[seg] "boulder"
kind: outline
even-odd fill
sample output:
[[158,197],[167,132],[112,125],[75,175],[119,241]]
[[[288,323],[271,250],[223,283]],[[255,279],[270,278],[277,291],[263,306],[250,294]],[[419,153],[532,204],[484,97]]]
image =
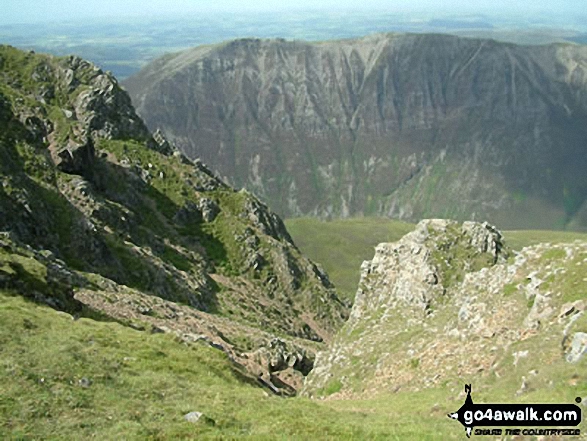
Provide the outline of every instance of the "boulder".
[[566,361],[570,363],[575,363],[579,361],[587,352],[587,333],[581,332],[576,332],[573,336],[569,351],[566,355]]
[[216,217],[220,211],[218,204],[214,201],[210,199],[206,198],[201,198],[198,202],[198,207],[201,213],[202,217],[205,222],[212,222]]
[[196,411],[192,411],[184,415],[184,420],[188,421],[187,422],[195,424],[196,423],[202,423],[213,426],[215,425],[215,421],[212,419],[208,417],[201,412]]
[[64,147],[51,149],[52,157],[55,164],[62,172],[72,174],[84,174],[91,170],[95,157],[95,151],[93,142],[91,138],[87,137],[81,142],[77,142],[71,139],[69,139]]

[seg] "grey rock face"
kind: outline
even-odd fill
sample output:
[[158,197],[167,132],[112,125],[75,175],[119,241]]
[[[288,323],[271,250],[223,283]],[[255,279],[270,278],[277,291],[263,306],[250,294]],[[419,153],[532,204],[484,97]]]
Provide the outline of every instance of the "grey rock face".
[[384,34],[353,40],[313,43],[250,39],[191,49],[152,63],[125,83],[138,110],[150,128],[161,128],[187,157],[200,157],[234,185],[252,190],[281,215],[350,216],[360,214],[374,214],[409,219],[444,217],[459,219],[488,219],[505,227],[552,226],[552,217],[587,224],[584,206],[587,184],[584,172],[587,164],[583,151],[587,136],[584,122],[587,111],[587,48],[577,45],[519,46],[487,40],[466,39],[449,36]]
[[312,370],[314,363],[314,355],[290,342],[287,342],[279,338],[274,338],[267,346],[259,349],[254,355],[259,365],[268,367],[269,372],[276,372],[285,370],[292,368],[306,376]]
[[217,204],[213,201],[209,199],[205,198],[201,198],[198,202],[198,207],[202,215],[202,218],[207,222],[212,222],[216,217],[220,211],[220,209]]
[[164,154],[169,155],[174,150],[173,148],[161,131],[161,130],[157,129],[153,134],[153,140],[155,144],[157,150]]
[[[430,307],[432,301],[440,299],[445,293],[453,273],[461,273],[482,269],[474,265],[473,260],[481,262],[481,266],[485,265],[489,266],[504,260],[504,243],[500,232],[494,227],[486,223],[464,222],[461,227],[457,222],[439,219],[423,220],[418,224],[413,232],[408,234],[396,243],[383,243],[376,246],[374,260],[362,262],[361,271],[361,279],[351,314],[351,321],[361,319],[366,309],[372,310],[398,302],[416,306],[424,310]],[[466,258],[448,260],[455,254],[466,255]],[[462,315],[466,315],[467,311],[463,308]]]
[[[118,84],[116,79],[110,75],[94,69],[92,71],[95,76],[90,79],[88,87],[78,95],[76,100],[73,104],[76,118],[80,122],[83,129],[87,131],[93,136],[108,139],[114,138],[119,139],[133,139],[144,140],[149,138],[149,133],[143,122],[136,114],[127,93],[122,90]],[[89,65],[84,68],[90,69]]]
[[364,262],[361,268],[361,280],[350,318],[328,349],[317,354],[314,369],[306,379],[304,393],[323,395],[330,381],[342,382],[344,392],[353,393],[359,381],[365,397],[383,390],[417,390],[430,387],[440,387],[444,383],[470,377],[500,378],[513,375],[522,385],[517,393],[522,394],[532,390],[543,366],[545,353],[551,354],[550,365],[565,369],[566,362],[576,363],[584,359],[587,349],[587,336],[584,332],[585,299],[575,300],[584,287],[584,267],[587,263],[587,243],[579,241],[566,244],[542,244],[524,248],[513,256],[496,228],[487,224],[438,220],[427,220],[419,223],[414,230],[397,242],[378,244],[373,260]]
[[[60,58],[27,55],[25,59],[37,80],[30,81],[27,69],[13,69],[11,63],[1,63],[2,94],[0,100],[0,230],[9,231],[25,244],[50,250],[61,258],[116,282],[167,300],[181,302],[203,311],[237,316],[253,326],[315,341],[328,338],[347,316],[347,307],[338,300],[332,286],[325,286],[325,274],[319,274],[293,244],[280,219],[251,194],[239,193],[216,177],[200,160],[190,161],[174,151],[173,145],[160,131],[151,136],[131,106],[129,98],[111,75],[76,57]],[[54,96],[33,104],[41,89],[52,86]],[[0,57],[21,57],[17,49],[1,46]],[[84,176],[65,177],[62,172]]]
[[287,231],[283,222],[276,214],[269,210],[266,205],[255,199],[247,202],[244,213],[253,225],[257,227],[265,234],[279,240],[284,240],[293,245],[293,240]]

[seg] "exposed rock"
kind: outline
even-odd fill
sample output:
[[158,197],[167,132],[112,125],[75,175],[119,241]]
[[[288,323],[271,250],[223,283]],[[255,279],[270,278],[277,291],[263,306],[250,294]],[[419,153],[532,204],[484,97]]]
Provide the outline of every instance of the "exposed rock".
[[95,151],[93,142],[91,138],[87,138],[80,143],[79,143],[71,139],[68,140],[65,147],[51,148],[52,155],[55,165],[63,172],[71,174],[83,174],[90,171],[95,159]]
[[[375,250],[375,255],[372,261],[363,263],[361,267],[361,279],[351,314],[351,323],[363,315],[366,309],[372,310],[382,307],[386,308],[401,302],[408,305],[414,305],[424,311],[435,301],[443,297],[449,284],[462,278],[464,273],[478,270],[504,260],[507,256],[501,234],[492,225],[466,222],[460,228],[457,222],[437,219],[421,221],[412,233],[407,234],[398,242],[390,244],[384,243],[378,245]],[[469,313],[464,304],[459,313],[461,319]]]
[[246,215],[253,225],[260,229],[265,234],[267,234],[278,240],[285,240],[293,245],[293,241],[281,219],[275,214],[270,211],[265,204],[255,199],[249,199],[246,204],[243,213],[244,217]]
[[565,303],[561,308],[559,313],[559,317],[562,318],[570,316],[581,312],[587,310],[587,302],[584,300],[576,300],[578,301]]
[[[567,286],[579,286],[587,249],[587,243],[579,242],[558,245],[542,244],[525,248],[512,259],[499,231],[489,225],[466,223],[461,226],[453,221],[430,220],[420,222],[413,231],[397,242],[377,245],[373,260],[362,263],[360,285],[350,318],[328,349],[317,354],[314,368],[307,378],[303,393],[321,396],[328,393],[330,381],[340,382],[342,393],[368,396],[381,390],[416,390],[469,378],[500,378],[521,369],[533,376],[531,380],[523,379],[517,395],[530,391],[535,376],[539,385],[545,358],[562,368],[565,362],[577,363],[587,351],[587,334],[583,333],[584,320],[583,301],[564,302],[564,297],[577,294]],[[564,359],[560,354],[561,334]]]
[[573,336],[571,344],[570,349],[566,356],[566,360],[570,363],[575,363],[579,361],[587,352],[587,333],[581,332],[576,332]]
[[[9,233],[0,237],[0,275],[0,287],[73,314],[76,319],[86,314],[104,314],[141,332],[172,333],[188,344],[199,340],[227,354],[242,374],[264,372],[271,387],[293,393],[310,367],[316,342],[328,340],[346,317],[348,309],[337,297],[326,276],[294,246],[281,220],[253,195],[235,191],[211,172],[201,161],[192,161],[166,151],[174,147],[160,132],[151,137],[113,76],[76,57],[27,56],[24,62],[18,50],[0,45],[0,60],[14,58],[28,64],[19,69],[10,69],[15,63],[0,63],[1,79],[0,107],[0,229]],[[251,353],[267,346],[273,355],[258,365]],[[55,97],[37,101],[41,87],[52,86]],[[273,334],[278,334],[285,347],[272,347]],[[22,77],[31,70],[34,78]]]
[[93,381],[85,377],[82,377],[78,382],[79,386],[80,386],[83,388],[88,388],[92,385]]
[[296,391],[300,389],[303,384],[305,378],[314,367],[315,354],[308,351],[292,343],[279,338],[273,338],[265,345],[250,355],[253,361],[263,369],[258,376],[262,382],[271,388],[275,393],[289,395],[295,395]]
[[266,366],[271,373],[286,370],[290,368],[300,372],[304,376],[308,375],[312,369],[314,364],[314,355],[302,348],[278,338],[273,338],[268,345],[263,347],[253,354],[259,365]]
[[74,298],[74,287],[84,286],[86,283],[85,279],[69,269],[64,262],[58,259],[48,250],[34,250],[21,243],[9,234],[5,234],[0,237],[0,249],[7,254],[0,254],[0,289],[9,289],[20,293],[24,296],[35,301],[72,314],[79,312],[82,308],[82,304]]
[[215,421],[202,413],[197,411],[192,411],[185,415],[184,414],[184,418],[187,422],[191,423],[195,423],[194,424],[199,422],[202,423],[209,425],[215,425]]
[[153,140],[155,144],[155,149],[163,154],[167,155],[171,154],[175,150],[168,141],[165,137],[160,129],[157,129],[153,134]]
[[216,217],[220,211],[219,207],[213,200],[206,198],[202,198],[197,201],[198,208],[204,221],[208,222],[212,222]]

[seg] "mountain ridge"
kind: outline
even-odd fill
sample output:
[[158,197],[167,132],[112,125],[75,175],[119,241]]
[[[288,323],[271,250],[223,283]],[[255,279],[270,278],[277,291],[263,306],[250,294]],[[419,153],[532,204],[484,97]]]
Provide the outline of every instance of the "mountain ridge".
[[[585,396],[587,355],[586,286],[587,243],[541,244],[512,254],[497,229],[488,223],[424,220],[396,243],[378,245],[373,261],[363,263],[357,299],[349,317],[349,303],[341,300],[325,272],[299,251],[280,218],[250,192],[229,187],[200,161],[187,159],[159,130],[150,134],[113,76],[76,57],[55,58],[0,46],[0,306],[2,365],[0,372],[0,436],[8,438],[56,436],[73,437],[185,439],[203,438],[368,439],[455,437],[455,423],[445,416],[462,404],[462,381],[473,382],[479,402],[565,402]],[[282,399],[300,393],[329,400]],[[375,394],[374,400],[335,400]]]
[[264,375],[264,383],[278,393],[292,394],[311,368],[316,345],[328,340],[345,318],[349,306],[341,301],[324,271],[300,253],[280,218],[248,191],[236,191],[216,177],[202,162],[187,160],[159,131],[151,135],[132,107],[129,97],[112,75],[77,57],[55,58],[0,45],[0,232],[0,288],[71,313],[110,318],[140,329],[170,332],[187,341],[204,341],[227,353],[234,362],[247,368],[251,375]]
[[583,165],[581,154],[587,135],[582,123],[587,112],[587,48],[577,45],[520,46],[491,40],[467,39],[447,35],[379,34],[359,39],[314,43],[296,41],[245,39],[172,54],[156,61],[123,83],[150,128],[161,128],[188,156],[202,158],[236,186],[244,186],[259,195],[284,216],[348,217],[354,215],[378,215],[410,220],[432,217],[487,219],[506,228],[584,228],[586,184],[579,170]]

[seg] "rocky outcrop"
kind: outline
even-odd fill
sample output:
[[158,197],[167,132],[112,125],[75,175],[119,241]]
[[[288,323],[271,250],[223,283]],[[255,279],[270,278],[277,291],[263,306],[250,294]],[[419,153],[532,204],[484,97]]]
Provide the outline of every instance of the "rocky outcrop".
[[110,139],[130,139],[145,140],[149,139],[150,135],[141,118],[137,116],[127,93],[122,90],[113,76],[88,62],[77,57],[72,56],[65,59],[60,63],[55,74],[62,82],[61,86],[76,98],[71,104],[71,117],[78,121],[83,131],[88,132],[92,137]]
[[471,222],[460,223],[443,220],[426,220],[419,223],[414,231],[397,242],[377,245],[373,260],[364,262],[361,268],[361,280],[350,318],[328,349],[318,354],[315,365],[306,382],[305,392],[314,396],[329,395],[333,383],[340,394],[370,394],[450,385],[454,389],[464,381],[484,381],[507,376],[526,385],[518,394],[526,393],[532,386],[550,381],[543,369],[547,358],[550,368],[566,372],[566,363],[581,363],[585,353],[585,341],[582,330],[586,323],[584,295],[587,284],[584,269],[587,264],[587,242],[559,245],[543,244],[523,249],[519,254],[511,252],[504,242],[501,233],[491,225]]
[[517,227],[552,228],[573,221],[578,225],[587,225],[584,206],[587,186],[584,171],[587,166],[583,150],[587,137],[584,121],[587,114],[587,47],[576,45],[521,46],[489,40],[467,39],[444,35],[380,34],[359,39],[313,43],[279,40],[242,39],[213,46],[199,47],[156,60],[125,83],[138,110],[151,128],[161,128],[186,156],[201,158],[235,186],[243,186],[262,198],[281,215],[341,216],[376,215],[418,220],[428,217],[446,217],[463,220],[487,219],[508,228]]
[[461,280],[466,273],[479,270],[483,267],[506,261],[507,255],[501,235],[494,227],[486,223],[464,222],[462,226],[453,221],[436,219],[421,221],[414,230],[395,243],[383,243],[376,246],[374,260],[364,262],[361,268],[361,279],[351,315],[351,321],[362,318],[366,310],[376,310],[381,307],[395,307],[401,304],[413,305],[425,311],[429,311],[434,303],[442,299],[451,285]]
[[[90,308],[127,324],[157,332],[172,332],[185,341],[199,341],[202,334],[205,342],[222,351],[254,374],[266,373],[266,385],[292,393],[307,373],[308,355],[319,342],[327,341],[348,316],[348,307],[339,300],[325,273],[299,252],[278,216],[251,194],[230,188],[199,160],[191,161],[177,151],[161,131],[151,136],[113,76],[76,57],[57,58],[0,47],[0,232],[7,232],[19,246],[0,248],[0,289],[14,290],[35,300],[66,311]],[[80,278],[74,283],[62,283],[53,271]],[[251,355],[266,346],[272,355]],[[55,258],[50,263],[43,258],[45,252]],[[282,357],[288,363],[271,364]],[[281,336],[277,346],[268,343]]]
[[91,170],[95,157],[95,152],[93,142],[91,138],[86,138],[81,144],[69,139],[66,145],[61,147],[60,149],[52,152],[53,159],[56,166],[65,173],[81,175],[90,170]]
[[0,234],[0,289],[16,292],[36,302],[45,304],[53,308],[73,314],[77,314],[82,310],[83,304],[74,298],[74,288],[86,285],[86,280],[70,269],[65,262],[59,259],[49,250],[36,250],[19,242],[8,233],[4,232]]

